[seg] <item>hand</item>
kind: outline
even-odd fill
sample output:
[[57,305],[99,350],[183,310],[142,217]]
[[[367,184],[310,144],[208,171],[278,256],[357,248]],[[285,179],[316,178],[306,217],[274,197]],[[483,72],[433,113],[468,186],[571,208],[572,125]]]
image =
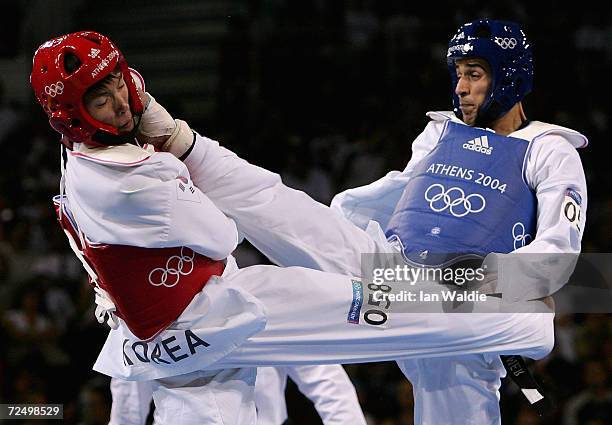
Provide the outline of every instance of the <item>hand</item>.
[[537,300],[542,301],[553,313],[555,310],[555,302],[552,296],[547,296]]
[[194,135],[188,125],[185,121],[173,119],[166,109],[157,102],[150,94],[143,92],[141,98],[146,106],[143,113],[136,135],[137,140],[141,143],[151,144],[159,150],[170,152],[178,158],[181,158],[191,147],[194,142]]
[[136,137],[141,144],[151,144],[161,151],[163,146],[168,140],[176,128],[175,121],[165,108],[158,103],[151,95],[139,89],[139,94],[144,106],[144,110],[137,130]]
[[112,300],[107,292],[98,286],[95,286],[94,289],[96,294],[95,299],[96,306],[95,313],[96,318],[99,323],[103,323],[108,315],[106,322],[111,329],[118,329],[119,324],[115,315],[116,307]]
[[473,281],[474,285],[469,289],[477,289],[480,293],[489,294],[493,294],[497,292],[497,285],[498,275],[496,271],[488,271],[484,273],[484,279],[480,280]]

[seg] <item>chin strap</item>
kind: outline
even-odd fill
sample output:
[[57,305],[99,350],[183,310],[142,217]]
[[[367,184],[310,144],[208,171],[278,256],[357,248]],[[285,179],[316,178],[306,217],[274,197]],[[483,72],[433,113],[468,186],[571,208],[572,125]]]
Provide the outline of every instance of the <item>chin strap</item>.
[[141,120],[141,116],[139,115],[133,117],[134,124],[134,128],[130,132],[125,134],[119,135],[112,134],[104,131],[98,130],[94,134],[91,138],[92,141],[100,145],[107,146],[115,146],[124,144],[128,143],[135,144],[135,140],[138,127]]

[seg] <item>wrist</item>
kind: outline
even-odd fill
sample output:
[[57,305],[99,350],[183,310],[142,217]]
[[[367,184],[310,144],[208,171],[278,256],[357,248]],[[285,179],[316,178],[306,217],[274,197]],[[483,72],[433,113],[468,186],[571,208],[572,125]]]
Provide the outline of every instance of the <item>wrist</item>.
[[180,156],[179,159],[179,160],[184,161],[190,154],[195,146],[196,141],[196,137],[195,133],[192,132],[193,136],[193,139],[191,144],[187,151]]
[[182,161],[191,151],[195,142],[195,135],[186,122],[182,120],[176,119],[175,122],[176,124],[174,130],[170,136],[161,147],[162,150],[171,153]]

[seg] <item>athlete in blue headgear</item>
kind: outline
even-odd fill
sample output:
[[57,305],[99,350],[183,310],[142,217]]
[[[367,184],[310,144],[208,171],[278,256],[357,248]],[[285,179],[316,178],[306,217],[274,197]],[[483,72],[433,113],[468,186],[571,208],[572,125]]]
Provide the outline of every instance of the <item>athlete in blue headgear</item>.
[[[248,164],[214,142],[191,132],[185,122],[173,119],[151,102],[142,115],[137,137],[166,137],[158,146],[173,155],[145,150],[132,144],[106,148],[76,144],[65,167],[66,198],[59,197],[58,212],[73,248],[96,281],[100,275],[86,261],[89,255],[114,284],[105,286],[127,302],[122,307],[136,318],[161,319],[142,330],[150,321],[129,319],[139,335],[135,336],[124,322],[111,333],[95,367],[108,375],[124,378],[159,379],[159,411],[168,413],[167,422],[180,420],[173,412],[196,404],[191,395],[217,401],[217,384],[206,387],[209,375],[198,375],[205,368],[221,369],[263,364],[291,364],[315,361],[359,361],[367,356],[368,360],[388,360],[409,351],[404,357],[469,353],[459,358],[401,362],[402,368],[415,384],[417,423],[499,423],[498,399],[499,377],[503,373],[496,355],[479,353],[531,352],[534,358],[550,350],[550,330],[528,316],[512,315],[518,320],[491,323],[491,318],[457,317],[452,319],[435,315],[395,316],[390,332],[384,334],[375,328],[383,323],[366,319],[361,282],[348,280],[335,292],[323,276],[301,281],[298,276],[313,272],[299,267],[277,285],[287,291],[269,290],[268,273],[281,273],[277,269],[237,271],[231,262],[195,257],[182,249],[189,246],[221,260],[236,246],[238,234],[234,219],[243,233],[275,262],[338,271],[354,276],[360,274],[360,253],[372,252],[382,246],[298,192],[288,190],[275,175]],[[488,36],[467,36],[461,49],[472,55],[455,59],[459,105],[464,122],[449,113],[431,113],[432,121],[413,145],[414,154],[404,173],[391,173],[383,180],[338,196],[335,204],[359,225],[374,218],[409,261],[433,265],[457,260],[439,253],[450,252],[479,257],[491,252],[578,252],[586,203],[584,175],[574,147],[587,141],[574,131],[542,123],[528,122],[511,110],[487,124],[492,130],[474,127],[477,118],[483,116],[489,91],[494,94],[499,74],[490,58],[476,53],[475,37],[488,38],[508,50],[516,36],[496,33],[498,24],[485,21],[492,31]],[[235,401],[244,394],[248,411],[229,409],[230,418],[252,420],[252,370],[249,375],[219,374],[227,395]],[[166,320],[178,305],[160,292],[170,288],[188,302],[223,262],[225,273],[179,317],[176,328],[166,328]],[[94,98],[86,102],[98,116],[113,108],[109,121],[126,115],[126,103],[105,104],[96,112]],[[135,167],[131,174],[145,178],[120,187],[116,183],[126,167]],[[139,273],[133,280],[142,291],[133,292],[133,285],[121,285],[128,273]],[[220,409],[185,409],[194,416],[211,415]],[[117,307],[103,302],[100,319]],[[146,310],[153,294],[161,307]],[[113,98],[126,100],[120,83]],[[38,76],[46,75],[47,66],[34,69]],[[165,280],[171,275],[181,279],[181,285]],[[169,187],[170,192],[153,190],[159,184]],[[69,207],[79,208],[80,214],[68,214]],[[51,39],[42,49],[58,46]],[[519,321],[530,321],[529,326],[517,327]],[[188,266],[198,262],[196,275]],[[100,196],[101,187],[108,191],[109,197]],[[133,198],[137,192],[144,196],[140,202]],[[167,259],[180,259],[180,267]],[[146,184],[148,191],[133,190]],[[37,91],[48,92],[42,83]],[[285,339],[285,330],[295,332]],[[89,190],[94,181],[97,191]]]
[[[468,23],[460,27],[449,43],[447,54],[447,61],[454,90],[453,103],[455,115],[469,125],[487,126],[507,115],[514,116],[520,113],[521,125],[526,120],[520,101],[532,90],[534,73],[533,67],[532,48],[523,31],[516,23],[484,19]],[[466,85],[458,85],[461,79],[459,68],[466,69],[463,65],[473,64],[467,59],[477,59],[476,64],[484,70],[488,88],[482,101],[478,106],[478,111],[470,108],[474,102],[467,98]],[[473,68],[468,66],[468,70]]]
[[[534,72],[531,46],[520,26],[515,23],[482,19],[462,25],[449,42],[447,60],[453,86],[452,94],[454,111],[428,112],[430,122],[412,144],[412,157],[403,172],[393,171],[372,184],[343,192],[334,198],[331,205],[360,227],[365,228],[373,221],[378,222],[388,238],[402,253],[407,262],[423,266],[444,266],[469,258],[481,259],[490,253],[578,253],[585,223],[586,201],[586,181],[577,149],[587,144],[586,137],[571,129],[527,119],[521,100],[532,90]],[[415,402],[415,424],[500,424],[499,396],[500,380],[506,373],[498,355],[470,355],[466,356],[400,362],[400,367],[413,383]],[[552,294],[552,289],[521,283],[519,296],[534,299]],[[527,389],[522,391],[533,404],[542,396],[539,392]]]
[[[243,160],[214,141],[193,132],[185,121],[175,119],[145,91],[142,78],[128,69],[122,54],[105,35],[85,30],[46,41],[34,55],[31,79],[36,97],[62,138],[60,195],[53,199],[58,219],[71,247],[87,272],[96,293],[96,318],[112,327],[93,369],[109,376],[134,381],[153,381],[157,423],[166,424],[253,424],[257,421],[254,400],[255,367],[391,360],[460,353],[515,353],[540,358],[550,351],[552,343],[552,323],[541,329],[548,315],[497,314],[502,324],[470,315],[452,320],[436,314],[394,315],[387,332],[381,332],[388,317],[364,297],[365,286],[359,278],[362,253],[386,251],[388,247],[302,193],[284,186],[279,176]],[[273,261],[290,267],[255,266],[239,270],[231,254],[243,235]],[[498,314],[499,301],[493,300],[481,308]],[[541,309],[541,302],[525,302],[525,308]],[[340,422],[354,424],[364,421],[353,416]],[[320,272],[305,267],[341,271],[346,274]],[[443,302],[437,302],[437,311],[443,311]],[[327,384],[318,394],[329,393]],[[121,423],[131,420],[123,415]]]

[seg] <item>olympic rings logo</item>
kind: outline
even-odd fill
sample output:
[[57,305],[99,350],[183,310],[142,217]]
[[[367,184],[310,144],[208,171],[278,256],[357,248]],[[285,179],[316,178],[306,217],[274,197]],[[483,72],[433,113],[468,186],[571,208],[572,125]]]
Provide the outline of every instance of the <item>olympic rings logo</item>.
[[430,208],[436,212],[442,212],[448,208],[450,213],[454,216],[459,218],[465,216],[470,213],[478,213],[484,210],[486,203],[485,198],[479,194],[471,194],[467,196],[461,188],[457,187],[452,187],[447,190],[442,184],[437,183],[429,186],[425,193],[425,198],[429,203]]
[[525,227],[520,221],[514,224],[512,230],[512,234],[514,242],[514,248],[515,250],[528,244],[532,240],[532,236],[529,234],[525,234]]
[[[148,278],[151,285],[158,286],[173,287],[179,283],[180,277],[182,275],[188,275],[194,270],[194,263],[195,253],[191,250],[189,248],[181,247],[180,256],[176,255],[172,256],[168,259],[164,268],[159,267],[152,270],[149,274]],[[192,255],[185,255],[184,250],[186,249],[190,251]]]
[[514,49],[518,41],[514,38],[509,38],[495,37],[495,43],[499,45],[502,49]]
[[56,97],[55,96],[63,93],[64,88],[64,84],[60,81],[57,81],[59,82],[46,86],[45,86],[44,90],[46,94],[52,97]]

